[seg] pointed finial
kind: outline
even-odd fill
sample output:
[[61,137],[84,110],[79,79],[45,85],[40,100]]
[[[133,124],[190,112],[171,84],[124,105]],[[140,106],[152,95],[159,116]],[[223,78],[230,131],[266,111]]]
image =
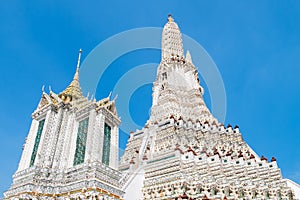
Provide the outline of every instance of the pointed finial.
[[83,94],[82,96],[82,91],[80,86],[79,79],[80,62],[82,50],[80,49],[79,51],[77,67],[76,66],[76,71],[74,75],[73,79],[69,86],[62,92],[61,91],[60,96],[64,95],[62,96],[68,95],[72,96],[72,99],[84,98]]
[[45,85],[43,85],[42,88],[42,93],[45,93],[45,89],[44,91]]
[[171,14],[169,14],[168,17],[168,22],[173,22],[174,20]]
[[80,63],[82,51],[82,49],[80,47],[78,58],[77,68],[79,68],[80,67]]
[[82,49],[79,50],[78,61],[76,71],[73,79],[79,81],[79,73],[80,63],[82,51]]
[[51,86],[49,86],[49,91],[52,92]]

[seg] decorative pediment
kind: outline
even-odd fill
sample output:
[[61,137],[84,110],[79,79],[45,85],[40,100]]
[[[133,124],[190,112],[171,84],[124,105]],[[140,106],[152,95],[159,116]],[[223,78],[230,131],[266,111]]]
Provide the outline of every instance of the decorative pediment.
[[49,95],[44,92],[43,91],[42,97],[38,105],[37,109],[40,109],[48,105],[52,104],[52,101]]
[[97,107],[103,107],[110,111],[111,112],[115,115],[117,115],[116,104],[115,106],[115,101],[117,97],[117,96],[112,100],[110,100],[111,94],[110,92],[109,96],[100,100],[96,103]]
[[110,96],[109,96],[105,98],[100,100],[97,102],[98,106],[103,106],[110,102]]
[[114,114],[117,115],[117,109],[116,111],[115,101],[112,101],[108,102],[105,106],[106,108]]

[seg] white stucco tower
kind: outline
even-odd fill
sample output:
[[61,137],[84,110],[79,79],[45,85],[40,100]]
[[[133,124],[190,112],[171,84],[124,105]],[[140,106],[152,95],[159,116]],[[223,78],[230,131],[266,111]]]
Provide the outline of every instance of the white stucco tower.
[[162,59],[157,70],[157,77],[153,84],[153,99],[150,119],[147,122],[143,129],[131,133],[125,152],[121,159],[119,169],[123,171],[122,183],[125,193],[125,200],[164,200],[187,199],[199,200],[216,199],[296,199],[300,187],[290,181],[283,179],[275,158],[269,160],[262,156],[258,156],[247,144],[243,139],[238,126],[233,127],[229,125],[226,127],[215,119],[206,106],[203,97],[204,92],[199,80],[197,71],[189,52],[184,55],[181,33],[173,19],[170,15],[162,33]]
[[120,121],[116,111],[114,100],[110,100],[110,96],[99,101],[82,96],[79,80],[79,70],[81,51],[80,50],[76,72],[72,81],[68,87],[62,93],[57,94],[50,90],[48,95],[43,89],[41,99],[37,108],[32,115],[32,124],[24,145],[22,154],[18,169],[13,176],[13,182],[10,189],[4,194],[6,199],[97,199],[121,199],[123,195],[119,181],[122,175],[118,170],[118,129]]

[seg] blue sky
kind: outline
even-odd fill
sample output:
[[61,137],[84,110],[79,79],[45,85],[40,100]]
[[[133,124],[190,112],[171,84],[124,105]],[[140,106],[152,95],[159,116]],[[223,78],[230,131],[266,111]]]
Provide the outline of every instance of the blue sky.
[[[58,93],[64,89],[72,79],[75,69],[78,49],[83,48],[83,58],[101,42],[113,35],[129,29],[143,27],[162,27],[166,23],[167,15],[172,13],[182,32],[193,38],[203,46],[217,65],[225,84],[227,99],[227,115],[225,123],[238,124],[245,140],[259,155],[263,155],[270,159],[272,155],[276,157],[284,177],[300,182],[300,141],[299,137],[300,129],[298,121],[300,109],[300,81],[298,77],[300,73],[300,1],[225,1],[203,1],[199,0],[189,1],[156,1],[90,1],[86,4],[82,1],[46,1],[8,1],[0,6],[0,59],[1,63],[0,100],[1,109],[0,114],[0,154],[1,158],[0,171],[0,193],[9,188],[11,177],[17,168],[25,138],[30,127],[31,115],[38,103],[41,96],[41,87],[51,85],[53,91]],[[148,49],[129,53],[116,60],[105,72],[99,83],[96,95],[97,99],[107,96],[120,76],[136,65],[160,61],[160,51]],[[147,120],[151,101],[151,84],[140,88],[132,95],[129,108],[135,121],[141,125]],[[126,135],[122,133],[121,147],[124,147]],[[205,98],[209,106],[209,96],[206,92]]]

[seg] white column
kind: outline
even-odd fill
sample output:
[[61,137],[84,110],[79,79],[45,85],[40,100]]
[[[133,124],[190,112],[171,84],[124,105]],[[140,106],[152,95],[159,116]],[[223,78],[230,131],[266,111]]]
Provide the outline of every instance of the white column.
[[96,117],[96,119],[94,129],[93,149],[92,157],[92,161],[102,162],[102,154],[103,142],[104,124],[105,118],[102,113],[101,111]]
[[101,136],[100,144],[99,161],[102,162],[103,151],[104,139],[104,132],[105,120],[106,120],[104,115],[102,115],[102,119],[100,127],[101,127],[100,138]]
[[109,162],[110,167],[114,168],[115,169],[119,168],[118,167],[118,152],[119,148],[118,143],[118,134],[119,130],[117,126],[113,126],[112,128],[111,126],[111,133],[110,150],[110,164]]
[[92,152],[94,150],[92,149],[93,145],[93,137],[95,132],[94,131],[94,127],[96,119],[96,112],[95,110],[91,110],[89,114],[89,120],[88,129],[86,145],[85,154],[84,162],[88,162],[91,161],[92,156]]
[[67,116],[67,124],[65,130],[65,136],[63,141],[61,141],[63,146],[63,147],[60,158],[59,164],[59,168],[63,169],[67,167],[68,166],[68,162],[70,155],[71,141],[73,135],[76,135],[76,132],[74,132],[74,126],[75,122],[74,113],[68,113]]
[[74,118],[73,129],[70,130],[72,130],[70,136],[70,145],[68,149],[67,148],[65,156],[68,157],[67,166],[68,167],[72,167],[73,165],[74,158],[75,154],[76,146],[77,135],[79,122],[75,119],[75,115]]
[[53,164],[52,167],[55,168],[61,168],[66,165],[65,164],[66,160],[67,160],[64,155],[65,147],[65,146],[69,146],[69,139],[67,141],[66,138],[69,138],[70,131],[70,124],[72,124],[72,120],[69,120],[73,117],[71,116],[68,110],[64,110],[63,113],[63,118],[61,122],[61,126],[59,129],[59,133],[57,132],[59,134],[57,139],[56,146],[54,150],[55,151],[53,160]]
[[53,126],[53,131],[52,129],[51,137],[49,142],[50,144],[48,148],[49,153],[48,153],[49,167],[54,167],[53,164],[56,166],[59,161],[59,157],[61,156],[55,156],[55,154],[60,154],[61,150],[61,143],[60,141],[62,137],[64,137],[65,131],[64,133],[64,129],[66,121],[66,110],[62,108],[59,108],[56,118],[55,126]]

